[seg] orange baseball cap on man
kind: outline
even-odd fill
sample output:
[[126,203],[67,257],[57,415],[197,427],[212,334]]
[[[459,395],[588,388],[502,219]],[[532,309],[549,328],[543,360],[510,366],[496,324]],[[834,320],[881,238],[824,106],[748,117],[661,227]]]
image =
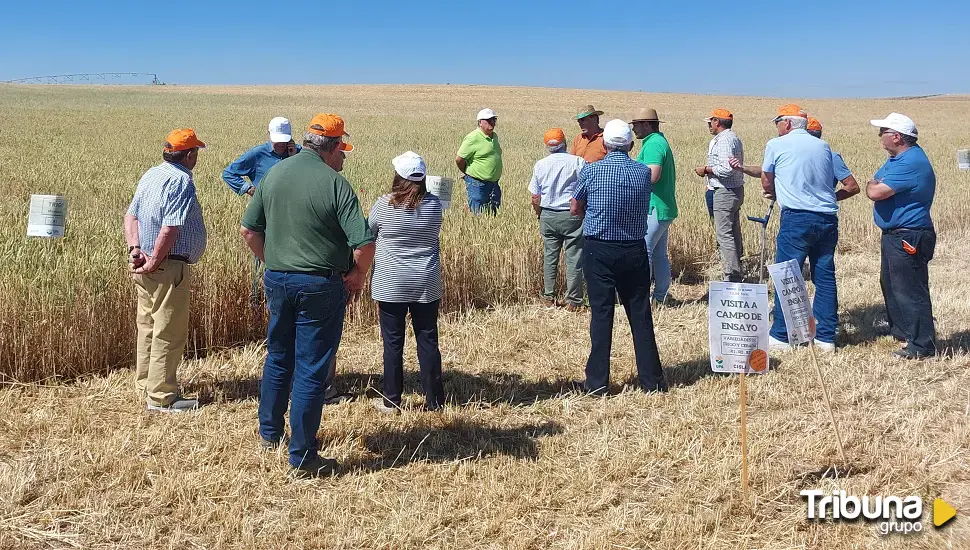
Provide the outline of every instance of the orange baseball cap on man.
[[783,117],[787,116],[808,118],[807,112],[796,104],[788,104],[781,106],[778,110],[778,115],[773,119],[776,123]]
[[[311,120],[307,131],[319,135],[327,137],[351,137],[345,130],[345,124],[343,119],[338,115],[326,113],[321,113],[314,116]],[[345,152],[349,152],[353,150],[353,145],[343,141],[338,148]]]
[[713,110],[710,116],[705,119],[706,122],[711,122],[714,118],[721,119],[726,119],[733,120],[733,114],[726,109],[718,108]]
[[822,131],[822,125],[820,121],[814,117],[808,117],[807,131]]
[[194,130],[190,128],[180,128],[174,130],[168,134],[164,148],[165,152],[177,152],[184,151],[196,148],[206,148],[205,143],[199,140]]
[[566,140],[565,135],[563,130],[559,128],[554,128],[546,131],[543,137],[545,145],[552,147],[558,146],[564,144]]

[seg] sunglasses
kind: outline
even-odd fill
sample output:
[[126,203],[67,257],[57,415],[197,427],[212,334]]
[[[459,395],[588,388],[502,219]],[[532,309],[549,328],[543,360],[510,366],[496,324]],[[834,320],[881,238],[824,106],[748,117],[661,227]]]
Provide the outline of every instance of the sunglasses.
[[898,135],[899,133],[893,130],[885,128],[880,128],[878,135],[881,137],[885,134],[889,133],[892,134],[896,134]]

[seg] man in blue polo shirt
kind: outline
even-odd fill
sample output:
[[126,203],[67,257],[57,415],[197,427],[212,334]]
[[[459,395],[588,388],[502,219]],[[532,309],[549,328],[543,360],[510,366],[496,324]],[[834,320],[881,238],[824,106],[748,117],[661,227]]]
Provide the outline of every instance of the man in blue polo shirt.
[[[808,258],[815,289],[813,312],[818,325],[814,344],[823,351],[834,351],[838,319],[834,255],[838,240],[838,211],[831,149],[827,143],[807,133],[807,113],[797,105],[789,104],[780,108],[774,121],[779,136],[767,142],[762,167],[762,186],[767,197],[776,198],[782,208],[781,222],[776,242],[776,263],[794,259],[801,267]],[[776,292],[773,322],[769,339],[769,348],[774,350],[789,349],[787,333],[779,298]]]
[[925,153],[917,143],[918,133],[914,122],[904,115],[892,113],[884,119],[871,121],[872,125],[878,127],[883,148],[889,153],[889,158],[866,186],[866,194],[874,203],[874,221],[883,233],[881,241],[881,282],[891,334],[898,339],[907,342],[905,346],[893,355],[905,359],[920,359],[936,354],[935,331],[928,281],[928,263],[933,258],[936,241],[936,235],[930,212],[935,193],[936,180],[934,171]]
[[658,352],[649,300],[650,272],[646,240],[652,188],[650,167],[628,158],[634,136],[627,122],[613,119],[605,125],[603,136],[607,154],[603,160],[588,164],[582,169],[569,205],[573,216],[585,215],[583,226],[584,241],[583,266],[591,312],[590,329],[591,350],[586,366],[586,380],[582,387],[585,391],[596,394],[607,394],[610,375],[610,357],[616,294],[621,298],[631,327],[640,387],[645,392],[668,391]]

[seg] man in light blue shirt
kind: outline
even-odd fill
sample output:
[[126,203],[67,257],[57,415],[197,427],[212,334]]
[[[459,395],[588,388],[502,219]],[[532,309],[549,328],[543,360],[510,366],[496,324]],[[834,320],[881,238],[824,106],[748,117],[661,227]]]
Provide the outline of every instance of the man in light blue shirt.
[[570,212],[570,201],[578,180],[579,173],[587,163],[583,158],[566,152],[566,138],[561,128],[547,130],[543,139],[549,155],[538,161],[535,166],[529,188],[532,198],[532,206],[539,219],[540,231],[544,244],[543,275],[544,285],[542,299],[547,307],[556,306],[556,285],[560,253],[565,247],[567,288],[565,299],[568,311],[580,311],[584,295],[584,278],[581,263],[584,241],[582,228],[584,219],[582,215],[573,216]]
[[[766,197],[778,200],[782,208],[782,216],[776,243],[776,263],[794,259],[801,267],[808,258],[815,289],[813,311],[817,324],[815,343],[822,351],[834,351],[838,319],[834,256],[838,240],[837,198],[833,183],[835,179],[831,150],[827,143],[809,134],[806,130],[808,122],[806,112],[795,104],[782,106],[774,120],[779,136],[767,142],[762,167],[762,185]],[[769,347],[776,350],[789,348],[787,332],[779,299],[776,292],[773,323],[770,333]]]
[[[247,194],[252,196],[256,187],[268,171],[280,161],[299,152],[301,147],[293,142],[292,138],[290,121],[283,117],[274,117],[268,125],[269,141],[251,148],[223,170],[223,179],[230,188],[239,195]],[[248,183],[245,178],[249,179]]]

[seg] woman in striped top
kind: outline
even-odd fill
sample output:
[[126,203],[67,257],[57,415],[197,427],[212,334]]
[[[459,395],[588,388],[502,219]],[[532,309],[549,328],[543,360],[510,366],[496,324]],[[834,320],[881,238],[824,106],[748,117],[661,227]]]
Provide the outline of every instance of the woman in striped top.
[[383,397],[372,401],[380,412],[393,413],[400,409],[403,390],[403,351],[406,329],[406,315],[410,311],[421,374],[421,384],[426,396],[426,409],[439,410],[445,402],[442,380],[441,354],[438,345],[437,317],[442,291],[439,238],[442,221],[442,207],[438,198],[427,192],[425,182],[426,164],[420,156],[410,151],[395,158],[392,163],[395,171],[391,192],[379,198],[370,212],[369,225],[377,240],[371,287],[372,298],[378,302],[381,331],[384,345]]

